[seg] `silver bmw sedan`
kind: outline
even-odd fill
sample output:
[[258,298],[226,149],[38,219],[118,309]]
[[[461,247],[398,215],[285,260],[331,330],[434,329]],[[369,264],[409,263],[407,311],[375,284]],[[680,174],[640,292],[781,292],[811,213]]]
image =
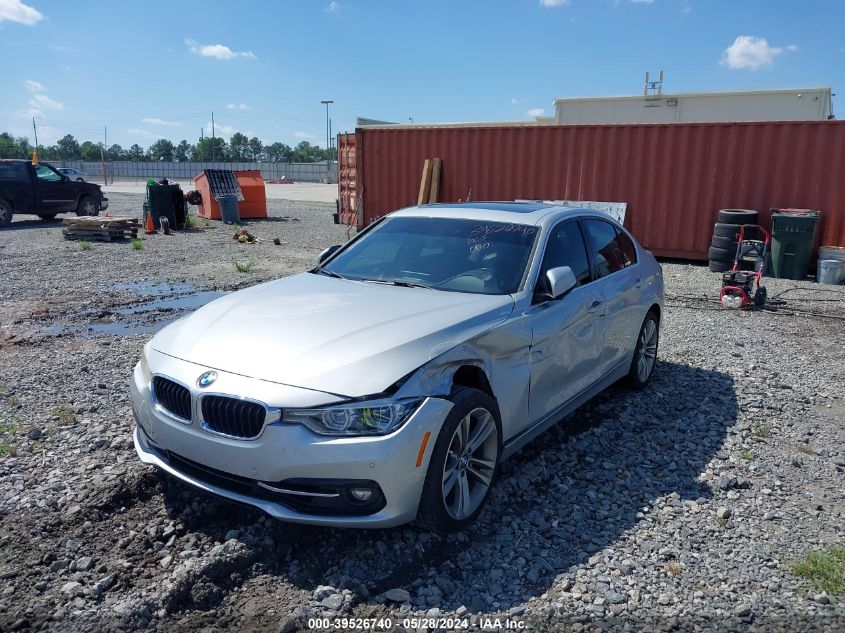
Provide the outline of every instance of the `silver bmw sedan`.
[[413,521],[442,534],[462,529],[481,513],[503,460],[583,403],[617,381],[642,389],[655,368],[663,297],[663,274],[655,258],[612,218],[600,212],[541,203],[469,203],[414,206],[385,216],[344,246],[327,248],[315,269],[227,295],[161,330],[145,347],[130,382],[135,419],[134,442],[140,459],[201,490],[256,507],[285,521],[336,526],[385,527]]

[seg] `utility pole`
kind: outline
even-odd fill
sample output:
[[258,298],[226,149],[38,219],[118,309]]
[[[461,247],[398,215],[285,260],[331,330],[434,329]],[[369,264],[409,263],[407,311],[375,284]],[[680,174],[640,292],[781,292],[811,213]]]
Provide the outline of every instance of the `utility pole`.
[[215,159],[215,146],[216,142],[215,131],[214,114],[212,111],[211,115],[212,123],[212,163]]
[[329,106],[335,102],[332,100],[321,100],[321,103],[326,105],[326,124],[327,140],[326,144],[327,152],[327,184],[330,183],[330,162],[328,159],[328,152],[330,148],[330,141],[331,133],[329,113]]
[[35,144],[35,147],[33,157],[33,164],[36,164],[38,160],[37,157],[38,146],[37,131],[36,120],[34,115],[32,119],[33,125]]
[[105,153],[108,147],[107,142],[107,126],[104,126],[104,138],[103,147],[101,151],[102,169],[103,170],[104,184],[107,185],[109,184],[105,158]]

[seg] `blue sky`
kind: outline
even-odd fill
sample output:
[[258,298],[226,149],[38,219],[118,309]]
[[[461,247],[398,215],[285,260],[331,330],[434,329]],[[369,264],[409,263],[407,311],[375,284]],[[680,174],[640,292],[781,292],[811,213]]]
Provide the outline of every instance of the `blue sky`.
[[[550,115],[554,97],[640,94],[644,71],[666,71],[666,92],[832,86],[835,94],[845,81],[845,3],[837,1],[645,0],[395,0],[203,1],[0,0],[0,48],[3,90],[0,94],[0,129],[30,136],[32,113],[39,119],[39,142],[50,143],[63,134],[99,141],[108,125],[108,143],[148,145],[156,138],[197,140],[203,127],[210,134],[210,113],[214,111],[218,134],[227,138],[233,131],[293,145],[304,139],[325,146],[325,108],[319,100],[332,98],[333,131],[353,130],[356,116],[406,122],[528,120],[541,110]],[[834,113],[845,117],[845,94],[834,102]]]

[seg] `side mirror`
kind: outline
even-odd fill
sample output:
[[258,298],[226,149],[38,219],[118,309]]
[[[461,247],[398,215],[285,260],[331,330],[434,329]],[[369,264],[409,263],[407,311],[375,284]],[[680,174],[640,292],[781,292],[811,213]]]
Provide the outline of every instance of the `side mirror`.
[[556,299],[561,297],[577,285],[577,281],[571,268],[567,266],[563,266],[550,269],[546,272],[546,277],[549,293],[552,299]]
[[61,174],[62,182],[68,182],[70,181],[70,177],[66,175],[63,174],[62,176]]
[[321,252],[318,258],[318,264],[321,264],[332,255],[339,249],[341,248],[341,245],[332,245]]

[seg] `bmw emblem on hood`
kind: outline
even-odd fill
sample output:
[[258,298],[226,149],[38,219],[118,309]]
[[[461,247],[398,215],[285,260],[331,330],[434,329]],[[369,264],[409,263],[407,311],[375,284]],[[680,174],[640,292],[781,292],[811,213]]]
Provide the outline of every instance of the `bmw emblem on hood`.
[[199,387],[204,388],[209,386],[216,381],[218,375],[216,371],[207,371],[198,377],[197,383]]

